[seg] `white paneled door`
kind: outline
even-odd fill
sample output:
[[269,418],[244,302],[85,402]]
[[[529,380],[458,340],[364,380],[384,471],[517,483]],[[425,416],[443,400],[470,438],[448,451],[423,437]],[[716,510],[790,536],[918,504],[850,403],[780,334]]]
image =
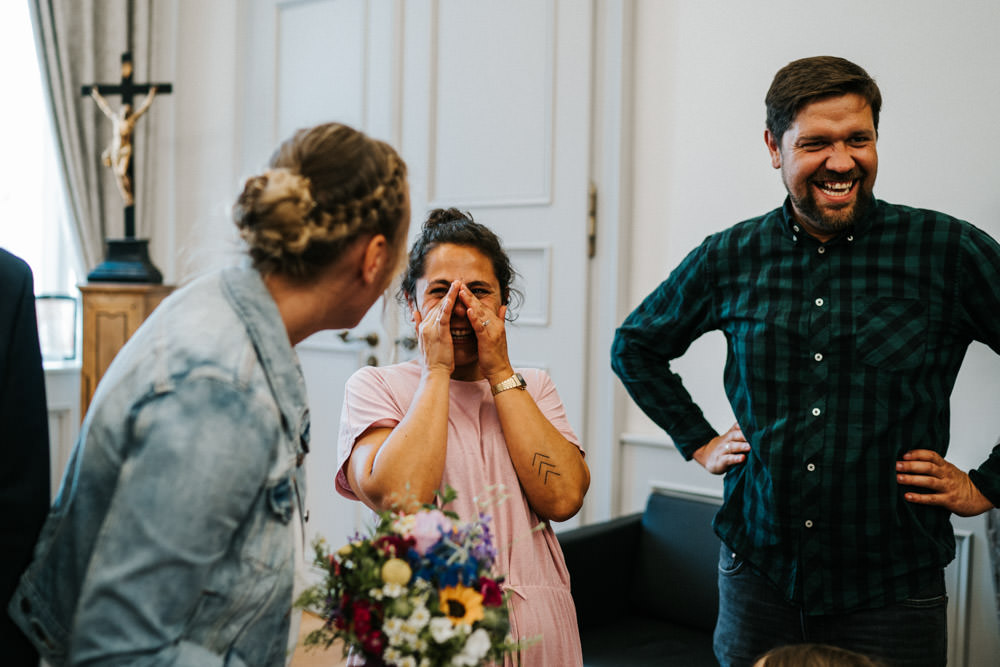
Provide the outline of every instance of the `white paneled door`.
[[406,36],[404,53],[402,149],[419,179],[414,179],[413,201],[427,208],[452,207],[470,211],[475,218],[500,234],[522,279],[525,300],[509,333],[509,347],[514,365],[541,366],[550,372],[565,403],[574,429],[582,429],[584,404],[587,243],[587,192],[590,156],[592,6],[589,2],[444,0],[405,3]]
[[[522,278],[517,286],[526,294],[515,323],[507,328],[513,364],[546,368],[554,378],[574,428],[583,436],[585,401],[588,177],[590,168],[593,5],[589,2],[543,0],[255,0],[246,7],[242,58],[244,101],[241,123],[243,173],[256,173],[279,141],[297,128],[332,119],[347,123],[396,145],[409,166],[413,212],[411,235],[416,234],[428,209],[455,206],[500,233]],[[299,346],[312,409],[312,452],[309,458],[309,535],[322,534],[335,544],[347,539],[365,517],[358,504],[345,501],[333,491],[336,439],[345,379],[372,355],[381,364],[408,355],[395,341],[413,335],[408,321],[391,299],[384,309],[378,303],[351,336],[359,338],[375,332],[380,342],[372,349],[363,340],[345,343],[331,333],[318,335]]]

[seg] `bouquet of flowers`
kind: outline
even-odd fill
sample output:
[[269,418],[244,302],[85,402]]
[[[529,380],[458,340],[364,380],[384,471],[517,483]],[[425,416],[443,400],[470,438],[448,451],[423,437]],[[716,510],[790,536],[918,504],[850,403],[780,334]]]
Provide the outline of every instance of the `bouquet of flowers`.
[[[503,579],[492,572],[496,554],[488,523],[489,517],[480,510],[477,520],[465,524],[453,513],[426,506],[412,514],[383,511],[370,535],[360,536],[331,554],[321,538],[314,543],[316,565],[324,571],[323,581],[302,594],[297,604],[317,611],[326,623],[305,638],[306,646],[323,645],[328,647],[339,637],[346,648],[364,656],[368,665],[393,665],[400,667],[474,666],[503,661],[503,656],[524,647],[509,637],[508,599],[499,586]],[[454,499],[456,492],[449,488],[440,496],[444,504]]]

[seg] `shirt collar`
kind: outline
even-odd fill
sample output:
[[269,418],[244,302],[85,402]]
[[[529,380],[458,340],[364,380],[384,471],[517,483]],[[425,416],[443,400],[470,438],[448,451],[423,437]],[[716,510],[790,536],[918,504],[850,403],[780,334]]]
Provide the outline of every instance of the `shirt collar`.
[[[844,240],[851,242],[867,233],[873,225],[875,220],[880,213],[883,202],[876,198],[872,207],[867,214],[850,229],[831,239],[828,243],[836,243]],[[805,238],[814,239],[801,226],[796,219],[790,198],[787,195],[781,208],[781,221],[783,232],[794,241],[798,242]]]

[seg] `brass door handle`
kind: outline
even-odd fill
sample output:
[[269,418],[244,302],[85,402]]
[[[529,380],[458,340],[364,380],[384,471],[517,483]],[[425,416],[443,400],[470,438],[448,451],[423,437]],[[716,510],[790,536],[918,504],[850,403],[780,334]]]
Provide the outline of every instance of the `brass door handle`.
[[376,332],[371,332],[363,336],[352,336],[349,331],[344,331],[337,335],[346,343],[363,342],[373,348],[378,346],[380,338]]

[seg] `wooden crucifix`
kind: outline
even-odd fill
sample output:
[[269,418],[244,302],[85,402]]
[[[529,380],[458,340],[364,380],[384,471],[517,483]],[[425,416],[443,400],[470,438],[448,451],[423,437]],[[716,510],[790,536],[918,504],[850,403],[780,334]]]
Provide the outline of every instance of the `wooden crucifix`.
[[[126,51],[121,58],[121,81],[117,84],[95,84],[82,86],[82,95],[92,97],[102,111],[113,123],[113,137],[111,143],[102,154],[103,163],[112,169],[124,203],[125,233],[127,239],[135,238],[134,206],[133,135],[137,121],[149,108],[156,94],[168,94],[173,91],[170,83],[153,83],[137,84],[133,82],[133,65],[130,51]],[[104,95],[121,95],[121,106],[117,112],[112,110]],[[134,108],[134,96],[145,94],[138,108]]]

